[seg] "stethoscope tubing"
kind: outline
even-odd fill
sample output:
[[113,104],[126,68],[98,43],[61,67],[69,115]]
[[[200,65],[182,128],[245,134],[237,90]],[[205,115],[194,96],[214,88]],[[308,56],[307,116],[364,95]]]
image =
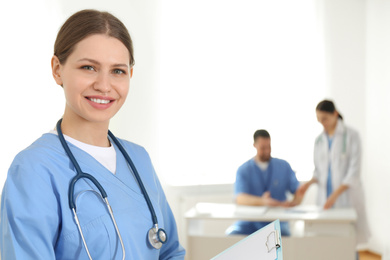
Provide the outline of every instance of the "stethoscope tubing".
[[113,135],[111,131],[109,129],[108,134],[115,143],[129,164],[133,172],[139,186],[144,196],[145,200],[148,205],[152,217],[153,223],[156,226],[158,223],[156,215],[152,204],[147,192],[145,188],[138,172],[133,162],[117,138]]
[[[75,168],[77,173],[72,179],[69,186],[68,196],[69,200],[69,205],[70,209],[77,209],[74,200],[74,189],[76,182],[80,179],[85,178],[90,180],[99,190],[104,200],[108,195],[102,186],[92,175],[82,172],[80,167],[78,163],[66,142],[61,129],[62,118],[57,122],[57,126],[56,126],[59,138],[67,154]],[[108,134],[117,146],[125,158],[132,170],[139,186],[144,196],[146,202],[151,213],[153,224],[156,225],[158,224],[157,218],[152,204],[150,199],[141,179],[137,170],[132,160],[119,141],[113,134],[110,130]]]
[[92,175],[85,173],[82,172],[80,167],[77,161],[74,156],[70,150],[69,146],[67,145],[61,129],[61,125],[62,119],[60,119],[57,123],[56,129],[57,127],[58,136],[61,142],[63,147],[75,168],[77,174],[72,179],[69,185],[68,196],[68,200],[70,209],[76,209],[76,207],[74,199],[74,189],[76,182],[80,179],[84,178],[88,179],[97,187],[100,192],[103,199],[107,198],[107,194],[103,187],[101,185]]
[[[66,153],[74,166],[76,170],[76,175],[70,181],[68,194],[69,206],[72,212],[74,213],[75,219],[80,230],[81,235],[88,254],[91,260],[89,252],[84,239],[78,219],[76,211],[76,204],[74,198],[74,188],[77,181],[83,178],[88,179],[97,187],[103,199],[106,203],[122,245],[122,249],[124,250],[122,239],[115,221],[111,207],[108,202],[107,198],[107,194],[101,184],[97,181],[95,177],[87,173],[82,172],[80,167],[66,142],[61,129],[62,117],[57,123],[56,127],[60,141]],[[133,162],[130,157],[117,138],[113,135],[111,131],[108,131],[108,134],[117,146],[125,158],[131,169],[144,197],[152,217],[153,227],[149,230],[153,233],[150,233],[149,241],[154,248],[159,249],[162,244],[166,243],[168,238],[166,233],[164,229],[158,229],[158,223],[157,218],[152,204],[144,185],[136,168]],[[163,234],[163,237],[160,236],[160,233]],[[123,256],[126,254],[123,252]]]

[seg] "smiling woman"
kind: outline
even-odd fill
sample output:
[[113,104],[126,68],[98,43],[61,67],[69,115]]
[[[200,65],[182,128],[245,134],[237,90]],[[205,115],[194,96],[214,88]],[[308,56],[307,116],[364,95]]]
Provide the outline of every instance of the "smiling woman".
[[[88,134],[83,133],[83,130],[90,133],[90,126],[91,122],[105,125],[102,135],[106,136],[109,120],[117,113],[124,103],[128,93],[130,80],[133,70],[129,62],[131,56],[129,52],[132,48],[126,48],[124,44],[116,38],[110,37],[104,34],[94,34],[87,37],[75,45],[70,55],[64,56],[61,52],[62,62],[55,54],[52,59],[53,76],[57,84],[63,86],[65,95],[67,101],[62,124],[63,131],[74,138],[93,145],[104,146],[108,145],[106,138],[101,138]],[[104,140],[104,143],[97,143],[99,140]],[[110,52],[104,51],[108,48]]]
[[[62,125],[64,133],[71,131],[73,136],[80,138],[85,142],[96,145],[107,145],[107,141],[103,144],[97,144],[94,136],[81,133],[79,128],[76,132],[74,127],[84,121],[99,122],[105,124],[107,129],[109,121],[119,110],[124,103],[127,96],[134,63],[134,54],[132,41],[128,33],[123,32],[124,23],[107,13],[94,13],[83,11],[86,15],[80,15],[62,26],[55,42],[52,64],[53,76],[57,84],[64,87],[65,96],[67,101]],[[91,18],[98,22],[90,24]],[[89,126],[83,130],[90,133]],[[107,131],[103,131],[102,136],[106,136]],[[110,52],[106,52],[106,48],[110,48]],[[101,112],[96,113],[95,109]],[[106,100],[98,102],[98,100]]]
[[133,72],[134,58],[132,43],[129,33],[123,23],[110,13],[93,10],[83,10],[74,14],[67,20],[59,31],[51,64],[53,77],[57,84],[63,87],[66,101],[65,111],[62,119],[58,121],[56,129],[44,134],[16,156],[10,167],[2,193],[0,225],[0,250],[2,259],[92,259],[98,256],[105,259],[149,259],[184,259],[185,251],[179,243],[175,221],[158,178],[155,172],[149,156],[143,147],[122,139],[118,139],[108,130],[110,120],[120,109],[125,102]]

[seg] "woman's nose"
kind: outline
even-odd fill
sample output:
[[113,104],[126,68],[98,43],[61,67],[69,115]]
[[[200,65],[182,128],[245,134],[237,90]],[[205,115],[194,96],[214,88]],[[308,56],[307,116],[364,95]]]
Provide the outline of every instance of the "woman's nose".
[[94,84],[94,89],[102,93],[106,93],[110,92],[111,88],[112,88],[111,85],[110,76],[105,73],[99,73]]

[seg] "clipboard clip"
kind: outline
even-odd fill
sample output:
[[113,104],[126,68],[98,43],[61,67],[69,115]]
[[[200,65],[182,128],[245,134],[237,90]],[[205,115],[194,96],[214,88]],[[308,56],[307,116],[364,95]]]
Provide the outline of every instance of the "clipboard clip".
[[[280,244],[279,233],[277,229],[273,231],[267,236],[266,246],[269,254],[270,250],[271,252],[273,248],[277,249],[280,248]],[[275,241],[270,241],[270,238],[273,234],[274,240]],[[272,245],[269,245],[270,244]]]

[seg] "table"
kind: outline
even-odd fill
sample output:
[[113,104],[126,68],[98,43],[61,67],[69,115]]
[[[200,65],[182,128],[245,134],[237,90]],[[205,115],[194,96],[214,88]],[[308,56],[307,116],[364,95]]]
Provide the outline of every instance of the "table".
[[348,260],[355,260],[356,254],[356,223],[357,215],[355,210],[351,208],[333,209],[323,210],[315,206],[308,205],[291,208],[281,208],[263,207],[241,206],[233,204],[209,203],[198,203],[185,214],[186,223],[187,243],[186,247],[187,251],[187,260],[198,260],[209,259],[245,237],[246,236],[226,236],[222,229],[214,228],[223,222],[228,223],[232,223],[237,220],[256,221],[273,221],[277,219],[281,221],[289,221],[291,225],[292,236],[282,238],[282,245],[284,260],[313,260],[335,260],[339,259]]

